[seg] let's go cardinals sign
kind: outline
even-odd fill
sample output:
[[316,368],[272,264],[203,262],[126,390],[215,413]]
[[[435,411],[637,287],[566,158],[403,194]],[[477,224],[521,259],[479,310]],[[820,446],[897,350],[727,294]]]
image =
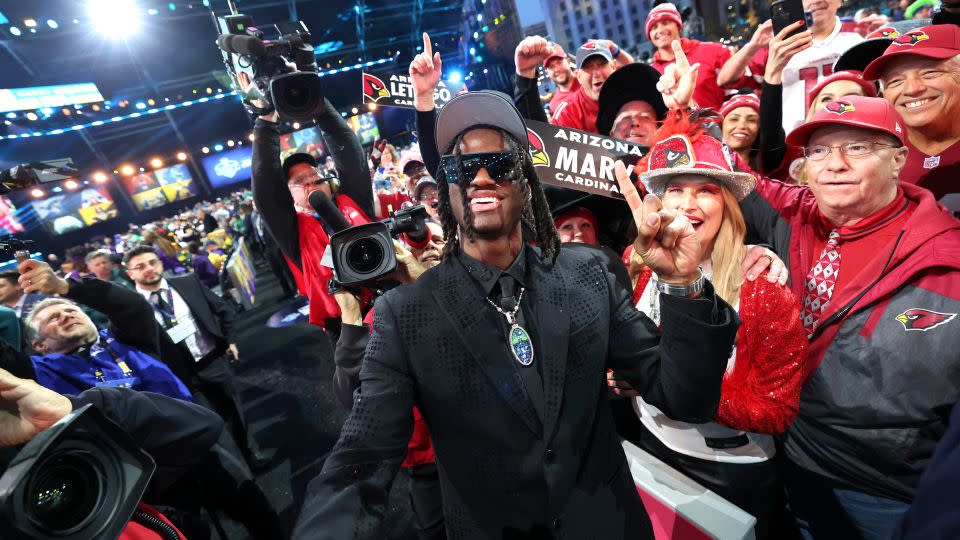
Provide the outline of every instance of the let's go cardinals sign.
[[[379,106],[385,106],[414,109],[414,90],[408,75],[404,73],[382,74],[374,74],[365,72],[362,74],[363,98],[363,104],[375,103]],[[440,108],[456,95],[467,90],[463,83],[456,84],[441,80],[434,94],[436,106]]]

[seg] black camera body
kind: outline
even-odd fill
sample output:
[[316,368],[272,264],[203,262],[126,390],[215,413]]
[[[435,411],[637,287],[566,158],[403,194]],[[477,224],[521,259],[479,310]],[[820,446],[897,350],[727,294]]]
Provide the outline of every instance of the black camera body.
[[391,219],[360,225],[343,230],[331,236],[330,243],[333,265],[338,283],[343,286],[368,285],[397,269],[397,262],[392,240],[405,233],[412,241],[419,242],[427,238],[429,231],[426,225],[427,214],[422,204],[397,211]]
[[33,162],[25,164],[21,164],[5,170],[0,170],[0,195],[4,195],[13,191],[20,190],[40,184],[59,181],[79,177],[79,171],[70,158]]
[[90,404],[74,411],[27,443],[9,464],[0,479],[0,538],[88,540],[94,538],[116,538],[126,526],[142,497],[156,468],[153,459],[136,444],[129,435]]
[[[221,33],[216,42],[222,51],[225,65],[237,89],[241,88],[236,74],[243,71],[250,76],[253,86],[245,97],[244,104],[251,113],[258,116],[276,111],[282,119],[292,121],[304,121],[314,118],[323,108],[323,92],[317,68],[311,34],[303,22],[284,22],[274,25],[280,37],[272,40],[264,39],[264,33],[254,26],[251,17],[236,13],[215,19]],[[264,101],[267,105],[263,107],[252,104],[253,99]],[[297,71],[292,71],[287,62],[296,64]]]

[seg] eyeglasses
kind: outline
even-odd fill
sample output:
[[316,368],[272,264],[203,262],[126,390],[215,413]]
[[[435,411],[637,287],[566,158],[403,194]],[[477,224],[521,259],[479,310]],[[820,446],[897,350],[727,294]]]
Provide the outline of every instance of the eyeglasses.
[[148,268],[155,268],[161,264],[159,259],[153,259],[148,261],[129,268],[129,270],[138,271],[142,271]]
[[891,148],[895,146],[886,143],[863,141],[855,141],[832,146],[822,145],[806,146],[803,151],[805,157],[811,161],[822,161],[831,155],[833,149],[839,149],[843,156],[853,158],[859,158],[864,157],[875,152],[879,149],[885,147]]
[[460,157],[460,165],[458,169],[455,155],[449,154],[442,156],[440,162],[440,169],[444,172],[445,182],[460,185],[468,183],[473,180],[480,169],[485,169],[496,182],[512,182],[517,175],[517,163],[513,152],[484,152],[463,154]]

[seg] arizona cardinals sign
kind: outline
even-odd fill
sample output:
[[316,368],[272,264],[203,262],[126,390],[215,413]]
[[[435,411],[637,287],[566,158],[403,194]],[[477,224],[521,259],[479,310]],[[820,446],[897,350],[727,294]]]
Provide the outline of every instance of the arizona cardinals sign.
[[[414,90],[408,75],[404,73],[384,74],[377,75],[365,72],[362,77],[363,97],[363,104],[374,103],[378,105],[414,109]],[[463,83],[456,84],[441,80],[435,92],[434,97],[437,108],[440,108],[456,95],[467,90]]]
[[955,313],[942,313],[920,308],[910,308],[894,318],[904,326],[905,331],[927,331],[936,328],[953,320],[958,315]]
[[547,184],[614,198],[622,198],[613,170],[616,160],[623,160],[628,166],[635,163],[649,149],[629,142],[545,123],[526,120],[529,150],[540,181]]

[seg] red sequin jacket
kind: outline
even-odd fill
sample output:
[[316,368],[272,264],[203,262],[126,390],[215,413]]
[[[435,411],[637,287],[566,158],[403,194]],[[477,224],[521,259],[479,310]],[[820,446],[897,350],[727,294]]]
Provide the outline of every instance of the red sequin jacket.
[[[739,312],[742,323],[737,334],[735,367],[723,378],[720,405],[715,421],[735,429],[757,433],[776,434],[785,432],[797,415],[800,391],[804,377],[803,363],[806,357],[807,341],[799,315],[799,302],[788,288],[768,281],[764,275],[753,281],[744,281],[740,291]],[[638,302],[652,275],[649,267],[643,267],[633,293],[634,304]],[[628,247],[623,260],[628,266],[632,248]]]

